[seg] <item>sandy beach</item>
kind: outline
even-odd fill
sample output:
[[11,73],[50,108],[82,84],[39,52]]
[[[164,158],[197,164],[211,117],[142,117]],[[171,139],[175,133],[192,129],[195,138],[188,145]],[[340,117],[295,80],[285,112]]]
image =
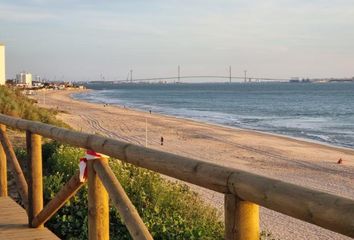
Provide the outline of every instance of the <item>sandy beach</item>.
[[[40,92],[35,96],[39,105],[60,110],[59,118],[77,130],[92,133],[96,133],[136,144],[143,145],[147,143],[148,147],[178,154],[226,166],[244,170],[327,192],[354,199],[354,150],[334,147],[313,142],[247,130],[231,128],[182,119],[129,109],[122,106],[115,106],[89,103],[72,99],[70,95],[75,91],[65,90],[67,91],[52,91]],[[264,208],[261,208],[261,226],[262,230],[270,231],[276,238],[285,239],[345,239],[349,238]],[[223,212],[223,195],[192,185],[192,189],[200,193],[203,198]],[[344,161],[341,165],[336,163],[340,158]],[[164,140],[161,146],[161,136]]]

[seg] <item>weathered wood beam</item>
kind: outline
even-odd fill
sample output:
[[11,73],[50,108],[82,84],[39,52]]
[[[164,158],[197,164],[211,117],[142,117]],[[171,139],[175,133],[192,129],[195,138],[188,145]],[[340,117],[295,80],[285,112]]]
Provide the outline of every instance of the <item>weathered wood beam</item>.
[[287,215],[328,229],[354,238],[354,200],[315,190],[258,175],[251,174],[246,172],[235,172],[230,176],[229,185],[231,192],[240,198]]
[[222,193],[230,193],[227,184],[227,179],[233,171],[232,169],[202,161],[156,150],[151,149],[121,141],[92,134],[88,134],[37,122],[11,117],[0,114],[0,122],[12,127],[23,130],[27,130],[58,141],[64,143],[87,149],[91,149],[97,152],[100,152],[123,161],[131,163],[137,166],[146,168],[166,175],[201,186]]
[[55,197],[48,202],[44,207],[42,211],[36,216],[34,218],[32,222],[32,227],[37,227],[43,224],[49,220],[73,195],[85,184],[84,182],[80,182],[79,175],[79,173],[74,174],[71,178],[61,189],[55,196]]
[[[93,165],[94,160],[87,161],[88,179],[88,235],[89,240],[109,240],[109,201],[108,194],[104,186],[97,175]],[[99,161],[109,161],[103,158]]]
[[[4,150],[3,146],[0,142],[0,197],[5,197],[8,195],[7,184],[7,165],[6,154]],[[0,128],[4,133],[6,130],[6,126],[2,124],[0,124]]]
[[260,236],[259,217],[259,206],[250,202],[241,200],[236,196],[232,194],[225,194],[225,200],[224,204],[225,212],[225,240],[238,240],[240,239],[245,240],[259,240]]
[[11,171],[12,169],[12,174],[15,180],[18,191],[20,194],[22,202],[26,209],[28,209],[28,186],[24,175],[16,156],[11,143],[6,133],[3,129],[0,128],[0,141],[6,154],[8,161],[9,159],[9,164]]
[[94,161],[94,167],[98,175],[109,194],[110,198],[117,209],[131,236],[135,240],[151,240],[153,239],[147,228],[142,220],[139,215],[139,214],[127,195],[111,169],[106,161],[102,161],[99,159]]
[[[37,134],[26,131],[27,154],[28,170],[28,212],[29,226],[33,228],[32,222],[33,218],[43,209],[43,189],[42,166],[42,145],[41,136]],[[43,227],[43,225],[39,225],[36,227]]]
[[233,193],[243,200],[248,201],[314,224],[354,238],[354,200],[326,193],[316,190],[277,180],[243,171],[173,154],[151,149],[104,137],[74,131],[36,122],[11,117],[0,114],[0,123],[19,129],[28,130],[46,137],[54,139],[64,143],[96,151],[135,165],[142,167],[185,181],[219,192],[226,194]]

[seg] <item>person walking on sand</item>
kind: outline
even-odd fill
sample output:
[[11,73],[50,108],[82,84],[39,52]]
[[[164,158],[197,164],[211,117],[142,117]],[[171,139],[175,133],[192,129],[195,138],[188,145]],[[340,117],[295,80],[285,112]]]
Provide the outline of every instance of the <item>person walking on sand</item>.
[[164,139],[161,135],[161,146],[162,146],[164,142]]

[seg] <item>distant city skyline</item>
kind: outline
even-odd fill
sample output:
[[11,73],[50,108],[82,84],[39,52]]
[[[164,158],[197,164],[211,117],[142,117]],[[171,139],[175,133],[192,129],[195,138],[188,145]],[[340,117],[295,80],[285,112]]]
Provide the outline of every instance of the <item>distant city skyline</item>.
[[259,76],[281,78],[297,77],[304,78],[337,77],[354,77],[354,2],[347,0],[331,1],[327,0],[301,1],[290,0],[280,1],[239,1],[223,0],[219,1],[201,0],[140,1],[136,0],[123,2],[113,1],[85,1],[5,0],[0,2],[0,42],[6,46],[6,78],[14,78],[17,73],[25,71],[50,79],[74,81],[101,80],[103,75],[105,80],[126,79],[133,68],[135,78],[139,78],[177,75],[177,66],[181,65],[181,75],[227,75],[231,65],[233,76],[243,76],[245,69],[250,76]]

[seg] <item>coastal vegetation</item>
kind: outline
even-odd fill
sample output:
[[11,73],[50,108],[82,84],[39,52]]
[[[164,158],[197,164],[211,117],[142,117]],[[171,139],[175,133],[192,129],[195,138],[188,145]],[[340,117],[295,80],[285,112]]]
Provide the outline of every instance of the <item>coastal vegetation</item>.
[[[224,226],[220,215],[216,209],[203,202],[197,194],[191,191],[187,185],[169,181],[163,178],[158,174],[114,159],[110,159],[110,165],[116,176],[121,183],[151,233],[155,239],[223,239]],[[78,169],[78,160],[85,154],[82,149],[72,147],[52,141],[43,144],[44,193],[44,199],[45,203],[52,199],[55,195]],[[70,201],[53,216],[46,226],[55,233],[62,239],[87,239],[87,223],[88,219],[87,212],[87,187],[83,187]],[[128,231],[122,222],[117,211],[114,206],[110,206],[110,235],[111,239],[131,239]],[[26,152],[23,150],[18,150],[18,156],[25,160]]]
[[[223,223],[216,209],[204,203],[197,194],[191,191],[187,185],[173,182],[163,179],[159,174],[111,159],[110,166],[121,183],[147,226],[155,239],[223,239]],[[60,144],[54,141],[43,143],[44,198],[46,204],[61,188],[78,169],[78,160],[85,154],[82,149],[72,147]],[[63,239],[87,239],[87,223],[88,219],[87,212],[87,187],[83,187],[70,201],[53,216],[46,226]],[[8,115],[60,126],[67,126],[61,121],[55,118],[57,111],[38,107],[33,100],[26,97],[18,90],[0,86],[0,112]],[[130,239],[129,233],[114,206],[110,206],[110,231],[111,239]],[[26,162],[26,150],[20,148],[15,150],[19,159],[22,163]]]
[[11,116],[35,121],[39,121],[45,123],[55,125],[61,127],[68,127],[68,125],[61,121],[56,118],[57,112],[56,110],[43,108],[36,106],[36,100],[30,99],[23,95],[19,89],[10,88],[5,86],[0,86],[0,113],[2,113]]
[[[186,185],[164,179],[158,174],[148,170],[136,167],[130,164],[124,163],[116,159],[110,159],[110,166],[119,180],[151,233],[154,239],[223,239],[224,231],[224,225],[220,213],[213,207],[206,203]],[[78,169],[78,161],[84,154],[85,150],[61,144],[55,141],[48,141],[43,144],[44,203],[48,203]],[[85,186],[74,196],[46,223],[47,227],[62,239],[88,239],[88,217],[87,186]],[[29,99],[16,90],[0,87],[0,100],[1,112],[9,115],[61,126],[66,125],[55,118],[56,111],[40,108],[36,106],[34,101]],[[110,239],[131,239],[128,231],[114,206],[110,205]],[[26,163],[26,149],[17,147],[16,152],[18,158],[22,163]],[[270,235],[263,232],[261,239],[273,239]]]

